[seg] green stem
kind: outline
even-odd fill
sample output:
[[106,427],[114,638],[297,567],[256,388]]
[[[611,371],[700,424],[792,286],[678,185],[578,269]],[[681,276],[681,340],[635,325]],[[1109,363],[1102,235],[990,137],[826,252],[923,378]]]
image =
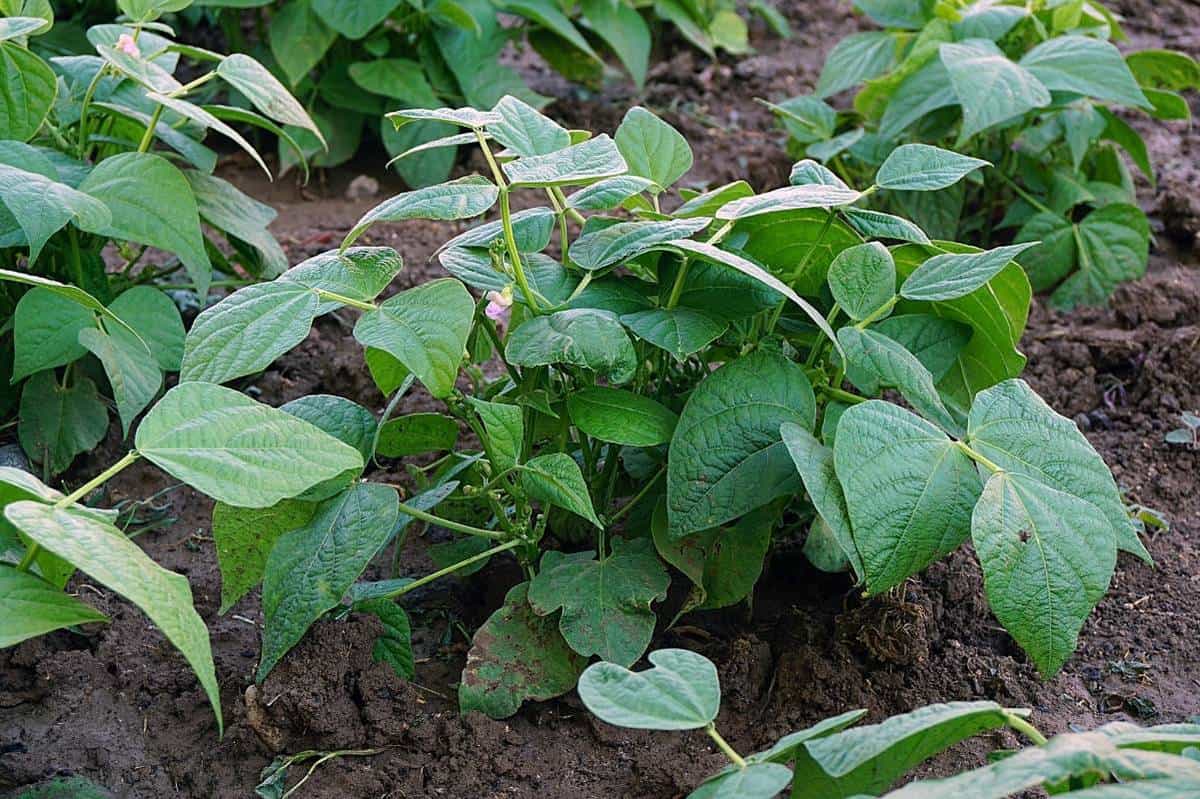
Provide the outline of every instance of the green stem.
[[468,535],[496,540],[504,540],[508,537],[501,532],[475,527],[443,518],[403,503],[399,503],[400,512],[430,524],[434,524],[450,530]]
[[373,303],[359,300],[352,298],[323,289],[315,289],[321,298],[336,302],[365,311],[372,311],[377,310],[377,306]]
[[493,321],[484,314],[477,312],[477,318],[493,346],[498,357],[504,366],[514,384],[519,385],[521,381],[520,376],[504,356],[505,348]]
[[864,397],[857,395],[834,386],[825,386],[819,390],[829,398],[852,404],[857,404],[867,401]]
[[992,170],[992,174],[997,177],[1007,185],[1024,200],[1041,212],[1050,214],[1054,216],[1061,216],[1044,204],[1038,200],[1000,170]]
[[554,193],[568,217],[581,226],[586,222],[586,218],[576,209],[569,207],[567,200],[560,187],[551,187],[550,191]]
[[194,89],[212,80],[217,77],[216,70],[203,75],[173,91],[165,96],[175,98],[184,96]]
[[962,441],[956,441],[955,444],[963,453],[976,462],[982,465],[994,474],[1003,471],[998,465],[980,453],[979,453]]
[[489,558],[494,555],[516,548],[524,543],[521,539],[513,539],[469,558],[420,578],[384,596],[387,599],[394,599],[479,561]]
[[509,199],[509,187],[500,168],[493,155],[481,129],[473,129],[498,188],[501,213],[501,221],[505,243],[518,285],[522,290],[526,303],[535,315],[541,314],[541,308],[527,280],[516,242],[511,219],[511,209]]
[[1004,715],[1009,726],[1029,739],[1039,746],[1043,745],[1047,743],[1047,739],[1044,735],[1025,719],[1009,711],[1005,711]]
[[889,300],[877,308],[862,320],[855,324],[855,328],[859,330],[863,330],[871,324],[887,315],[898,302],[900,298],[899,295],[893,295]]
[[155,130],[164,109],[164,105],[157,104],[153,113],[138,148],[138,153],[144,153],[148,151],[152,143]]
[[653,487],[666,471],[666,466],[662,466],[656,473],[628,502],[612,514],[608,519],[610,524],[614,523],[631,510],[648,492]]
[[79,160],[86,160],[88,142],[89,138],[87,120],[89,108],[100,81],[105,75],[108,69],[105,65],[100,67],[88,86],[80,108],[78,154]]
[[741,769],[747,768],[747,763],[717,731],[715,727],[714,723],[710,722],[705,728],[706,733],[712,738],[719,748],[734,765]]
[[674,308],[680,299],[690,264],[689,259],[684,255],[678,271],[667,303],[665,307],[668,309]]

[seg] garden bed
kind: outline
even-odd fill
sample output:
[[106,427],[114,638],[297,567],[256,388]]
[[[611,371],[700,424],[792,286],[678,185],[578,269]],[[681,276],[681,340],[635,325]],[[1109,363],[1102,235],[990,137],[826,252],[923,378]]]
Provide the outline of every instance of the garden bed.
[[[1039,728],[1053,733],[1119,718],[1168,723],[1200,715],[1200,453],[1163,443],[1182,410],[1200,409],[1200,200],[1196,199],[1200,136],[1180,124],[1140,124],[1162,178],[1157,191],[1142,194],[1158,237],[1146,278],[1120,288],[1108,308],[1056,314],[1036,304],[1022,345],[1031,362],[1025,376],[1056,410],[1075,419],[1107,461],[1129,500],[1164,512],[1172,527],[1146,538],[1156,569],[1122,554],[1111,590],[1084,627],[1078,651],[1055,678],[1045,683],[987,610],[976,560],[961,551],[890,595],[863,602],[844,576],[821,574],[784,541],[770,558],[752,608],[693,614],[656,637],[655,646],[683,645],[715,660],[726,692],[720,728],[739,751],[760,748],[782,734],[853,706],[869,708],[873,720],[935,701],[985,699],[1032,708]],[[261,614],[256,592],[219,617],[220,578],[209,529],[211,501],[182,486],[164,496],[176,521],[138,539],[157,563],[187,576],[211,636],[228,728],[219,742],[210,709],[190,669],[140,612],[79,576],[71,587],[113,620],[80,636],[61,631],[0,652],[0,790],[57,774],[85,775],[120,797],[247,796],[274,755],[309,749],[379,749],[377,755],[341,757],[320,767],[298,796],[665,797],[684,794],[724,761],[702,735],[637,733],[596,722],[573,697],[527,706],[506,722],[458,714],[454,699],[468,637],[520,576],[498,565],[463,581],[443,580],[410,597],[417,677],[408,684],[371,658],[373,616],[319,624],[250,696],[258,656]],[[751,99],[788,97],[812,85],[827,46],[859,24],[839,1],[787,3],[796,36],[782,42],[755,28],[758,53],[737,63],[711,65],[688,49],[656,68],[641,99],[616,91],[582,99],[535,64],[522,65],[538,90],[560,96],[557,116],[572,126],[610,131],[635,100],[665,114],[694,144],[697,166],[685,182],[716,184],[746,176],[759,190],[784,184],[790,163],[769,111]],[[249,165],[225,176],[281,211],[274,228],[293,262],[331,247],[379,197],[346,198],[357,174],[379,175],[382,156],[298,190],[289,179],[268,187]],[[383,402],[339,320],[325,316],[304,343],[257,380],[260,398],[274,405],[307,393],[338,393],[377,410]],[[1200,8],[1187,1],[1121,3],[1136,44],[1200,52]],[[427,257],[461,226],[413,222],[379,228],[363,242],[393,245],[407,260],[396,287],[416,285],[438,270]],[[164,474],[138,464],[111,483],[109,503],[148,496],[172,484]],[[983,746],[954,749],[928,767],[933,772],[980,762]],[[95,474],[123,449],[112,435],[104,448],[76,464],[76,474]],[[404,565],[410,574],[430,569],[420,545],[408,548]],[[415,391],[407,411],[429,401]],[[400,469],[378,480],[403,482]]]

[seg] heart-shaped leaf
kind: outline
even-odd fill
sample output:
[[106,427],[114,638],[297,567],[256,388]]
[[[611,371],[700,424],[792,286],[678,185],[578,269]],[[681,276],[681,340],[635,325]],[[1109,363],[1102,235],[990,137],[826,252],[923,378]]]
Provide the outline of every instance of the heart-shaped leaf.
[[680,649],[660,649],[649,654],[648,659],[654,667],[640,672],[635,672],[614,663],[600,662],[589,666],[579,678],[578,690],[581,699],[590,712],[609,724],[638,729],[669,730],[684,730],[704,728],[716,718],[720,705],[720,688],[717,670],[710,660],[694,652]]

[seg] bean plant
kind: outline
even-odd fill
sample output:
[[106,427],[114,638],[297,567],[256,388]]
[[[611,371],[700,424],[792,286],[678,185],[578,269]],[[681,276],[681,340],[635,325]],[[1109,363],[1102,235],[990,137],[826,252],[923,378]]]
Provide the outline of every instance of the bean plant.
[[[985,162],[921,144],[896,149],[864,190],[852,187],[812,160],[798,162],[786,187],[758,194],[741,181],[703,191],[667,192],[692,167],[692,150],[679,132],[643,107],[630,110],[613,136],[571,132],[511,95],[492,108],[406,109],[390,115],[399,127],[431,120],[465,129],[440,144],[476,142],[490,171],[397,195],[365,214],[336,249],[301,262],[275,280],[239,289],[200,314],[185,339],[179,382],[144,417],[128,457],[62,499],[36,481],[3,512],[27,545],[13,578],[29,582],[41,551],[66,560],[120,592],[123,574],[96,572],[141,554],[79,499],[139,456],[217,500],[212,524],[226,610],[261,582],[264,623],[258,679],[262,681],[317,620],[356,611],[374,614],[384,623],[374,654],[405,677],[413,670],[406,603],[432,582],[506,558],[523,576],[474,636],[460,684],[459,707],[498,717],[571,690],[591,657],[629,667],[649,648],[673,574],[689,588],[685,609],[729,607],[751,595],[774,537],[806,536],[805,551],[819,568],[848,571],[870,596],[887,592],[972,538],[993,612],[1044,674],[1054,674],[1070,656],[1085,618],[1107,590],[1120,548],[1147,557],[1107,467],[1074,425],[1054,412],[1018,376],[1025,362],[1018,349],[1031,289],[1015,257],[1026,245],[985,250],[931,240],[904,218],[858,207],[868,197],[895,190],[937,191],[986,166]],[[306,338],[316,317],[338,311],[359,313],[352,332],[387,403],[381,415],[349,398],[314,394],[272,409],[224,385],[253,377]],[[358,245],[374,224],[414,219],[471,220],[498,206],[499,216],[450,238],[435,255],[447,274],[384,297],[404,263],[394,249]],[[434,571],[413,578],[399,568],[415,522],[435,529]],[[212,678],[200,626],[174,638],[206,681]],[[441,411],[395,415],[411,391],[437,399]],[[402,485],[368,466],[416,456]],[[102,535],[80,546],[80,529],[103,531],[130,552],[111,558]],[[364,579],[368,566],[387,549],[392,570]],[[42,619],[41,630],[75,620]]]
[[[160,391],[164,374],[180,369],[185,328],[175,302],[161,288],[163,279],[182,271],[196,297],[206,297],[214,268],[236,279],[274,277],[287,268],[286,256],[268,228],[276,213],[212,173],[218,157],[203,141],[210,130],[232,140],[266,169],[262,158],[230,123],[244,123],[281,131],[276,122],[314,127],[301,105],[259,63],[244,55],[229,56],[177,43],[156,15],[182,3],[122,1],[126,22],[91,26],[86,35],[96,54],[43,58],[28,48],[32,39],[49,31],[54,21],[47,3],[43,16],[0,16],[0,171],[0,267],[10,273],[0,287],[0,416],[19,410],[18,438],[46,479],[65,470],[78,454],[94,448],[107,433],[109,404],[115,404],[124,434]],[[191,101],[217,81],[244,95],[259,111]],[[71,297],[39,285],[39,277],[73,285],[79,293]],[[184,84],[173,75],[183,62],[193,77]]]
[[[1178,91],[1200,88],[1200,65],[1183,53],[1157,49],[1121,54],[1113,43],[1126,38],[1116,17],[1099,1],[943,0],[911,3],[858,0],[854,6],[885,30],[856,33],[841,40],[830,52],[814,92],[772,105],[789,134],[792,149],[827,164],[848,180],[871,174],[897,145],[912,142],[939,144],[992,161],[996,168],[935,194],[899,192],[878,199],[874,206],[906,215],[936,237],[955,238],[988,247],[1007,242],[1039,242],[1021,259],[1036,292],[1051,292],[1050,303],[1059,308],[1104,303],[1117,284],[1145,274],[1150,236],[1149,222],[1136,203],[1135,183],[1124,159],[1129,159],[1152,185],[1156,180],[1145,142],[1117,109],[1137,110],[1160,120],[1190,120],[1190,107]],[[835,110],[829,100],[857,88],[850,108]]]
[[[382,117],[385,110],[398,104],[434,108],[448,103],[490,107],[508,93],[540,108],[551,100],[533,91],[513,69],[499,61],[501,53],[512,40],[530,46],[566,78],[591,85],[600,84],[607,66],[605,57],[614,56],[640,90],[650,66],[654,27],[667,25],[714,59],[717,49],[734,54],[748,54],[747,29],[732,0],[584,0],[576,4],[551,0],[439,0],[429,3],[405,3],[400,0],[363,0],[353,3],[324,0],[260,0],[253,14],[266,41],[260,48],[307,106],[331,145],[328,152],[320,152],[317,138],[294,131],[317,166],[333,166],[352,158],[364,136],[378,137],[393,156],[453,132],[452,126],[430,119],[399,130]],[[455,161],[455,147],[420,153],[396,162],[396,169],[410,186],[421,187],[445,181]],[[222,26],[239,50],[253,50],[243,33],[246,3],[219,10]],[[781,34],[788,35],[787,23],[767,1],[752,4]],[[518,25],[502,24],[501,14],[517,20]],[[234,4],[199,1],[197,6]]]
[[[705,730],[731,764],[705,781],[689,795],[690,799],[770,799],[790,787],[790,799],[846,799],[871,796],[892,799],[1001,799],[1038,789],[1079,799],[1121,799],[1128,797],[1179,799],[1200,794],[1200,724],[1167,724],[1146,728],[1126,722],[1111,722],[1091,731],[1065,733],[1048,739],[1030,723],[1028,709],[1006,708],[990,701],[962,701],[931,705],[866,726],[854,726],[868,711],[852,710],[787,735],[766,750],[743,757],[718,733],[715,723],[720,707],[720,685],[716,668],[706,657],[684,649],[663,649],[648,655],[652,668],[638,672],[604,661],[589,666],[579,678],[579,694],[590,711],[602,720],[621,727],[656,730]],[[928,759],[971,737],[1006,728],[1022,735],[1034,745],[1022,749],[994,752],[989,764],[944,778],[915,779],[900,788],[890,789]]]

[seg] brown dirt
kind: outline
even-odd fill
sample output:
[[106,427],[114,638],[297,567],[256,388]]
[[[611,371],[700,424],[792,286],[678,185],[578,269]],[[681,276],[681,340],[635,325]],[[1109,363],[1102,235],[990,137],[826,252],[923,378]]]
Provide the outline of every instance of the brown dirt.
[[[1120,718],[1175,722],[1200,713],[1200,454],[1163,444],[1181,409],[1200,409],[1200,273],[1193,248],[1200,221],[1195,195],[1200,138],[1185,126],[1142,125],[1161,175],[1157,192],[1145,192],[1160,235],[1147,278],[1119,290],[1110,307],[1064,315],[1035,306],[1024,346],[1031,362],[1026,376],[1057,410],[1075,418],[1108,461],[1131,500],[1166,512],[1173,526],[1147,540],[1156,569],[1122,555],[1111,591],[1083,629],[1079,650],[1057,677],[1044,683],[988,612],[974,555],[962,550],[887,597],[862,603],[844,578],[816,573],[797,552],[778,551],[769,562],[753,608],[693,615],[656,637],[655,646],[685,645],[713,657],[721,671],[726,699],[719,725],[737,749],[751,752],[787,732],[852,707],[869,708],[872,720],[934,701],[986,698],[1034,708],[1034,722],[1050,733]],[[113,620],[79,635],[59,632],[0,653],[0,790],[67,773],[90,778],[122,798],[250,796],[260,771],[274,755],[307,749],[378,748],[375,756],[342,758],[321,766],[298,797],[682,797],[723,760],[700,735],[647,733],[614,728],[591,719],[574,696],[526,707],[506,722],[457,715],[454,697],[469,632],[497,605],[515,575],[496,567],[468,580],[437,583],[412,599],[417,678],[407,684],[371,660],[372,619],[320,623],[250,698],[262,614],[256,594],[218,617],[219,579],[209,528],[210,501],[182,488],[167,496],[175,522],[138,539],[156,561],[189,577],[200,613],[209,625],[226,716],[227,734],[218,742],[207,703],[186,664],[135,608],[80,578],[71,587]],[[690,181],[701,185],[748,177],[760,189],[783,183],[789,163],[768,113],[751,98],[781,99],[813,85],[824,50],[860,24],[835,0],[782,3],[795,28],[794,39],[780,42],[753,28],[758,53],[737,63],[712,64],[684,47],[670,52],[639,99],[620,86],[590,100],[527,63],[539,89],[559,96],[558,113],[573,125],[612,130],[634,100],[662,111],[688,135],[698,154]],[[363,161],[301,191],[288,180],[267,187],[248,169],[234,169],[237,181],[281,210],[276,228],[293,261],[330,247],[377,198],[344,199],[345,186],[359,173],[378,174],[378,161]],[[300,347],[261,377],[256,386],[271,403],[317,391],[344,394],[378,409],[381,404],[342,321],[326,318]],[[1189,2],[1126,1],[1134,43],[1200,50],[1200,8]],[[413,223],[374,234],[372,243],[395,245],[409,262],[396,288],[418,283],[432,272],[425,259],[457,226]],[[109,501],[143,497],[168,485],[162,474],[140,464],[113,481]],[[979,763],[988,746],[977,740],[932,761],[934,773]],[[114,440],[78,465],[75,475],[94,475],[122,446]],[[410,574],[429,569],[422,538],[402,561]]]

